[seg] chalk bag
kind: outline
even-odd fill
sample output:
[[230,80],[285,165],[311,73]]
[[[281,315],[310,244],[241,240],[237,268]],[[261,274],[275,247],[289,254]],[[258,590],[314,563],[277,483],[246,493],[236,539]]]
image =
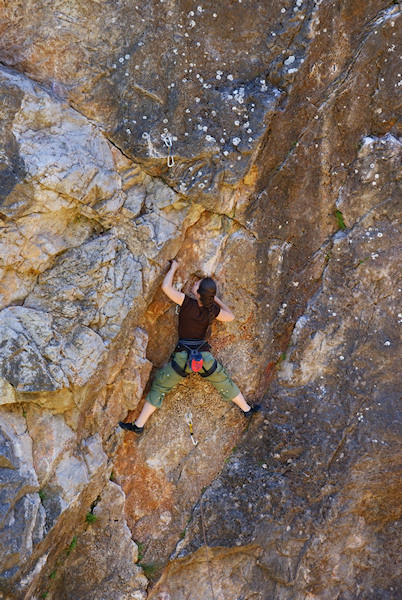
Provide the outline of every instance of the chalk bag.
[[203,367],[203,359],[202,355],[199,351],[195,350],[191,350],[189,353],[188,364],[191,370],[194,372],[198,373]]

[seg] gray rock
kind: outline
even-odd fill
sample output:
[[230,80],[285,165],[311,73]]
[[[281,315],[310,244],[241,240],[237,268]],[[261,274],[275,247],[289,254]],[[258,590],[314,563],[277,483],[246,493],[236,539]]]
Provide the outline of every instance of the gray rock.
[[[272,598],[284,598],[291,587],[294,599],[308,594],[324,599],[356,597],[357,591],[367,597],[392,598],[397,587],[398,574],[391,564],[399,529],[396,489],[397,479],[395,433],[401,425],[397,404],[399,390],[398,373],[395,367],[397,338],[398,253],[392,241],[399,235],[399,221],[392,218],[397,202],[388,201],[385,218],[383,204],[371,210],[350,232],[337,234],[321,289],[311,301],[305,313],[296,323],[289,349],[267,399],[266,415],[257,416],[245,439],[220,476],[203,496],[204,522],[208,545],[212,547],[210,558],[222,573],[227,568],[243,570],[238,584],[245,594],[263,598],[268,589]],[[203,528],[198,507],[186,539],[177,547],[178,564],[168,568],[167,589],[171,591],[192,572],[201,568],[198,562],[205,554]],[[209,585],[206,581],[200,597],[207,597]],[[248,548],[256,548],[257,556],[249,552]],[[236,547],[241,555],[233,558]],[[217,586],[225,586],[220,577]],[[241,551],[248,557],[243,562]]]
[[[148,582],[140,567],[135,564],[138,558],[138,550],[136,544],[132,541],[130,532],[124,519],[124,494],[119,486],[110,481],[102,492],[100,498],[93,509],[92,522],[88,523],[86,531],[79,537],[76,547],[58,571],[50,592],[50,598],[61,600],[74,597],[98,600],[100,596],[105,600],[145,600]],[[93,577],[98,582],[95,590],[93,584]]]
[[37,493],[39,487],[32,460],[32,445],[31,440],[25,429],[25,419],[16,412],[7,412],[3,410],[0,416],[0,589],[13,576],[32,553],[35,545],[39,543],[45,535],[44,526],[44,511]]

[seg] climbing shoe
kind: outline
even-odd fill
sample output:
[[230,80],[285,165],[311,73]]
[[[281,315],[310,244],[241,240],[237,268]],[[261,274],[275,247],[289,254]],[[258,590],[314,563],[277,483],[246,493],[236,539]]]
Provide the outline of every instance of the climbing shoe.
[[249,411],[245,412],[246,411],[243,411],[246,418],[250,418],[252,415],[261,410],[261,405],[257,404],[253,406],[252,406]]
[[128,422],[128,423],[123,422],[119,422],[119,425],[122,429],[136,433],[137,435],[141,435],[144,431],[144,427],[139,427],[133,423]]

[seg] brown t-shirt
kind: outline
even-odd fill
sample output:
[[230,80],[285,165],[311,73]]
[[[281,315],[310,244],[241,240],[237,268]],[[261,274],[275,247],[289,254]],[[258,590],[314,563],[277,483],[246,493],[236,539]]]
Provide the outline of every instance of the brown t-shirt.
[[[193,339],[200,340],[204,339],[207,331],[209,322],[207,309],[199,306],[198,302],[196,300],[186,295],[180,309],[179,316],[178,334],[180,339]],[[214,302],[214,318],[216,318],[220,311],[220,307]]]

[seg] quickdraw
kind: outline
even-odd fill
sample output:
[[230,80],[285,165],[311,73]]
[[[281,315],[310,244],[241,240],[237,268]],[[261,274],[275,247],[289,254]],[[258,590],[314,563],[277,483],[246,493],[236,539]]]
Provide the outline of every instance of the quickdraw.
[[185,414],[185,419],[188,425],[189,425],[191,438],[193,444],[196,446],[198,445],[198,442],[194,435],[193,428],[192,418],[192,414],[193,413],[189,412]]
[[161,137],[168,149],[167,165],[169,169],[170,168],[174,166],[174,158],[172,154],[172,137],[169,132],[165,128],[163,135],[162,133]]

